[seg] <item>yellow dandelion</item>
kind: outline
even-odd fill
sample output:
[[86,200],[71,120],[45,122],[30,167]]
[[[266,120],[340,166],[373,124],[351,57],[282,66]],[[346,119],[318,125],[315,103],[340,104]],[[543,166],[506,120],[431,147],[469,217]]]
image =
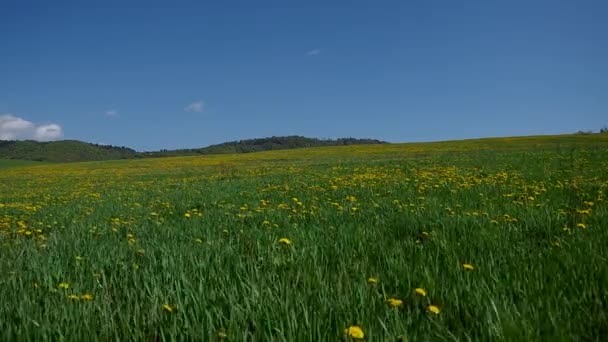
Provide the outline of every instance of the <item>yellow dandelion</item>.
[[434,305],[430,305],[427,307],[427,311],[433,313],[437,315],[440,313],[440,308],[438,306]]
[[582,229],[586,229],[587,227],[587,225],[583,223],[578,223],[576,227]]
[[415,290],[415,294],[422,297],[425,297],[427,294],[426,290],[422,288],[416,288]]
[[292,245],[292,241],[286,238],[282,238],[278,240],[279,243],[284,245],[288,246]]
[[394,298],[389,298],[386,303],[391,307],[394,308],[402,307],[404,303],[403,302],[402,300]]
[[191,214],[190,213],[186,213],[183,215],[187,218],[191,218]]
[[474,270],[474,266],[471,264],[465,263],[462,265],[465,270],[469,270],[470,271]]
[[364,333],[361,327],[357,326],[350,326],[344,330],[344,334],[354,339],[364,339]]
[[161,306],[163,311],[168,313],[172,313],[176,312],[177,308],[175,305],[169,304],[165,304]]
[[91,301],[93,300],[93,296],[94,295],[86,293],[88,294],[84,294],[79,298],[82,299],[84,301]]
[[80,298],[76,295],[71,294],[73,295],[68,295],[67,298],[71,301],[78,301],[79,299]]
[[369,285],[373,285],[377,284],[377,280],[378,282],[377,278],[373,277],[371,277],[367,279],[367,281]]
[[58,288],[64,289],[68,289],[69,288],[69,284],[65,282],[60,283],[58,284]]

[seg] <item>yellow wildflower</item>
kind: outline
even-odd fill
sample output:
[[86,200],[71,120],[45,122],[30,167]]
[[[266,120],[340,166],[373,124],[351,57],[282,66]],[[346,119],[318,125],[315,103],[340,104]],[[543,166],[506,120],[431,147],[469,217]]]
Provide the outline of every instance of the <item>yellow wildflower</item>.
[[587,225],[583,223],[578,223],[577,226],[577,228],[584,229],[588,228],[587,227]]
[[281,244],[282,244],[287,246],[292,245],[292,241],[286,238],[282,238],[277,241]]
[[161,306],[163,311],[168,313],[172,313],[176,312],[177,308],[175,305],[169,304],[165,304]]
[[440,312],[440,308],[437,306],[433,305],[429,305],[426,310],[430,312],[438,315]]
[[377,284],[377,278],[371,277],[369,278],[368,278],[367,282],[369,283],[367,284],[373,285]]
[[79,299],[80,298],[76,295],[75,295],[71,294],[73,295],[68,295],[67,299],[68,298],[71,301],[78,301]]
[[391,307],[393,308],[397,308],[403,306],[403,301],[399,299],[393,298],[391,298],[387,300],[387,304]]
[[465,270],[469,270],[470,271],[474,270],[474,266],[471,264],[465,263],[462,265]]
[[426,290],[422,288],[416,288],[415,290],[415,294],[422,297],[425,297],[427,294]]
[[344,330],[344,334],[354,339],[364,339],[364,333],[360,326],[351,326]]
[[69,284],[65,282],[61,282],[63,283],[58,284],[58,288],[64,289],[68,289],[69,288]]
[[92,301],[93,299],[93,295],[91,294],[83,294],[80,298],[84,301]]

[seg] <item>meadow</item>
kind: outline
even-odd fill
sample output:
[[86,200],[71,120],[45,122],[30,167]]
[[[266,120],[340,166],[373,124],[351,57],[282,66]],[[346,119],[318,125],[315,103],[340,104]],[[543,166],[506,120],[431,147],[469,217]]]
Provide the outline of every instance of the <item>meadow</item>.
[[71,340],[332,341],[364,339],[371,341],[456,341],[607,340],[608,332],[608,135],[588,135],[490,139],[436,143],[333,147],[244,154],[24,166],[0,169],[0,340]]

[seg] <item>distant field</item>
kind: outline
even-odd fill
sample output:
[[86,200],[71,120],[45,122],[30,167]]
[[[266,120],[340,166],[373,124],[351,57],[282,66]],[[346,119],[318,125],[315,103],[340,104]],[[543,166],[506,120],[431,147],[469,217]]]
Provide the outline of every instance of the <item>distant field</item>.
[[0,159],[0,169],[15,167],[29,166],[36,165],[43,165],[43,163],[39,162],[23,160],[12,160]]
[[36,167],[2,169],[0,179],[0,340],[133,340],[334,341],[364,338],[371,341],[477,340],[481,341],[604,340],[608,333],[608,134],[486,139],[433,143],[351,146],[278,151],[247,154],[44,165]]

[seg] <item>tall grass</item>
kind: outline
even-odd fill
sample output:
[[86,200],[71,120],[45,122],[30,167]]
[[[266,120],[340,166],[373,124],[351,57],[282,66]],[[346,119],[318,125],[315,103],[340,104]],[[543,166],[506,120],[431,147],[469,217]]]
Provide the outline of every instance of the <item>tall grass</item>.
[[[384,146],[310,150],[243,155],[39,166],[0,172],[0,335],[2,340],[147,340],[316,341],[348,339],[343,329],[356,325],[362,328],[367,340],[529,340],[604,340],[608,335],[608,217],[606,198],[608,191],[608,150],[595,145],[541,149],[505,149],[482,151],[453,144],[454,149],[409,152],[407,147]],[[391,297],[403,300],[403,306],[392,307],[386,303]],[[440,309],[439,315],[428,311],[429,304]],[[415,295],[415,288],[424,288],[426,296]],[[290,239],[292,245],[279,244],[280,237]],[[472,264],[473,270],[464,269],[463,264]]]

